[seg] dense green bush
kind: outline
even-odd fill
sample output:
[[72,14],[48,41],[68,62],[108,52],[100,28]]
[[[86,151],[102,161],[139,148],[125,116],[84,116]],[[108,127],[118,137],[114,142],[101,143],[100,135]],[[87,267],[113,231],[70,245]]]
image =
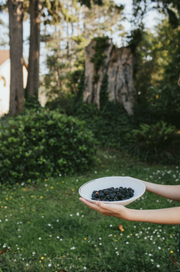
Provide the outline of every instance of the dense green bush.
[[36,93],[32,96],[28,94],[28,92],[27,87],[24,91],[24,107],[25,111],[27,110],[34,109],[39,110],[41,107],[41,105],[38,99],[38,92],[34,92]]
[[132,122],[132,117],[129,116],[121,104],[112,102],[108,102],[101,110],[98,110],[96,104],[88,105],[84,103],[77,109],[76,115],[80,120],[84,120],[86,122],[86,126],[91,129],[95,137],[98,141],[100,146],[105,147],[109,147],[114,148],[118,150],[128,150],[132,143],[133,139],[131,131],[134,129],[134,125]]
[[50,110],[54,110],[58,109],[59,112],[69,115],[73,115],[75,110],[75,95],[70,93],[64,93],[62,92],[57,98],[52,100],[53,101],[48,101],[45,106],[47,110],[48,109]]
[[80,81],[78,85],[78,92],[76,96],[71,94],[64,94],[60,96],[56,99],[49,102],[44,106],[51,110],[58,109],[62,113],[75,116],[81,120],[86,122],[86,127],[90,129],[93,133],[100,146],[111,147],[120,150],[127,150],[132,143],[132,137],[131,130],[137,127],[134,117],[129,117],[127,113],[121,104],[108,101],[108,95],[107,90],[108,82],[108,78],[107,74],[104,75],[102,85],[100,91],[100,110],[97,109],[97,105],[93,104],[89,105],[83,102],[84,80],[84,70]]
[[75,115],[76,110],[81,106],[83,98],[84,84],[85,75],[85,71],[84,70],[81,72],[81,76],[80,79],[78,83],[77,89],[77,93],[76,95],[72,93],[68,92],[59,92],[58,96],[54,99],[48,100],[45,106],[45,108],[52,110],[54,110],[58,109],[59,112],[64,113],[68,115]]
[[[134,104],[134,116],[129,116],[121,104],[108,101],[106,96],[107,82],[107,78],[104,78],[103,85],[101,89],[100,102],[101,107],[99,111],[96,104],[88,105],[80,101],[74,104],[74,116],[78,117],[79,120],[85,121],[86,125],[93,133],[95,138],[100,146],[113,148],[117,150],[129,152],[143,160],[152,162],[169,163],[176,163],[180,158],[178,151],[180,155],[180,135],[178,135],[176,127],[163,121],[159,121],[161,116],[150,107],[146,107],[148,103],[142,107],[142,105]],[[69,113],[64,107],[64,112]],[[73,101],[69,101],[69,103],[73,103]]]
[[53,176],[66,173],[70,174],[84,171],[90,167],[96,160],[94,155],[96,150],[95,143],[92,132],[88,130],[84,127],[84,123],[72,117],[68,117],[67,115],[61,114],[56,111],[42,110],[40,111],[30,111],[24,115],[20,115],[15,118],[10,118],[6,126],[0,127],[0,178],[2,182],[27,181],[27,180],[31,181],[42,176]]
[[180,150],[180,136],[177,132],[177,130],[175,127],[168,124],[163,121],[159,121],[158,123],[150,125],[146,124],[141,124],[139,129],[133,130],[132,133],[135,138],[135,143],[130,150],[139,157],[144,160],[155,162],[159,162],[166,163],[173,162],[178,159],[178,154]]

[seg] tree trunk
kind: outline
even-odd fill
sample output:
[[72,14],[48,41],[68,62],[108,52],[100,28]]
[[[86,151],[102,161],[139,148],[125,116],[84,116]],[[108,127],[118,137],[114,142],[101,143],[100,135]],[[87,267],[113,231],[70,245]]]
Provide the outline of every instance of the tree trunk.
[[23,48],[23,0],[8,0],[9,18],[9,24],[10,46],[10,58],[11,62],[10,83],[10,103],[9,110],[11,115],[13,115],[17,114],[21,111],[23,110],[24,102],[23,76],[23,60],[22,56]]
[[109,45],[104,52],[106,56],[104,63],[100,68],[98,72],[99,78],[97,82],[93,82],[93,77],[96,72],[94,67],[94,63],[91,62],[91,58],[93,57],[95,51],[94,50],[96,44],[96,40],[92,40],[89,45],[85,49],[85,90],[83,94],[83,101],[89,104],[93,103],[97,104],[98,109],[100,109],[100,91],[103,78],[104,74],[108,74],[108,90],[109,100],[122,103],[129,115],[133,115],[133,107],[136,95],[134,86],[133,81],[133,55],[130,48],[126,47],[118,48],[115,47],[109,38]]
[[31,97],[38,94],[39,84],[39,67],[40,47],[40,24],[42,5],[42,1],[40,0],[31,0],[30,3],[30,9],[29,7],[30,15],[30,42],[29,55],[28,76],[27,87],[28,93]]

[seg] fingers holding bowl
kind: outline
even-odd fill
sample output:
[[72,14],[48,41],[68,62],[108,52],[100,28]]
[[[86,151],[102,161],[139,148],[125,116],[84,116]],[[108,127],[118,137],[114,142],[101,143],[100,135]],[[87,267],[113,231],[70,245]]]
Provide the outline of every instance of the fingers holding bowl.
[[100,207],[102,203],[100,204],[99,202],[101,201],[95,201],[97,202],[93,203],[81,197],[80,196],[79,200],[91,208],[99,212],[101,212],[100,209],[101,211],[101,207]]
[[97,201],[93,203],[81,197],[81,198],[78,199],[88,206],[93,209],[99,212],[104,215],[114,216],[112,215],[114,215],[114,211],[113,208],[116,210],[117,207],[115,205],[115,208],[113,204],[113,207],[112,204],[107,204],[100,202],[102,201]]
[[100,201],[95,201],[97,202],[93,203],[81,197],[81,198],[78,199],[88,206],[96,211],[100,212],[103,215],[108,216],[112,216],[120,218],[125,218],[126,209],[123,205],[107,204],[104,203]]

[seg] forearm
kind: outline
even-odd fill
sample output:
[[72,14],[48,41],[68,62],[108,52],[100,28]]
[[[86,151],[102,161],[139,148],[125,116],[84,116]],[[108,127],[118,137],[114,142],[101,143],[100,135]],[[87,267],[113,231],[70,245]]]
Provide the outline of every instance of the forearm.
[[147,192],[149,192],[154,193],[163,197],[177,201],[180,201],[180,185],[164,185],[156,184],[140,180],[145,184]]
[[136,221],[153,223],[162,224],[180,224],[180,207],[175,207],[171,208],[162,209],[152,210],[135,210],[126,208],[124,212],[123,220],[124,219],[130,221]]
[[101,201],[97,201],[94,203],[92,203],[83,198],[80,198],[81,201],[91,208],[99,212],[104,215],[108,216],[112,216],[123,219],[129,221],[147,222],[151,223],[164,224],[180,224],[180,207],[176,207],[163,209],[151,210],[137,210],[126,208],[127,207],[121,205],[109,204],[101,203]]

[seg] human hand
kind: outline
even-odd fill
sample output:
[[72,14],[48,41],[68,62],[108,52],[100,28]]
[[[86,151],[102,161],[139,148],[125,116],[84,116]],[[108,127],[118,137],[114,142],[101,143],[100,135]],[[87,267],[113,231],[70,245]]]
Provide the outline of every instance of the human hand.
[[106,216],[112,216],[124,219],[126,219],[126,212],[127,208],[126,208],[122,205],[111,204],[107,204],[100,201],[95,201],[97,202],[93,203],[81,197],[78,199],[88,206],[93,209],[97,211]]

